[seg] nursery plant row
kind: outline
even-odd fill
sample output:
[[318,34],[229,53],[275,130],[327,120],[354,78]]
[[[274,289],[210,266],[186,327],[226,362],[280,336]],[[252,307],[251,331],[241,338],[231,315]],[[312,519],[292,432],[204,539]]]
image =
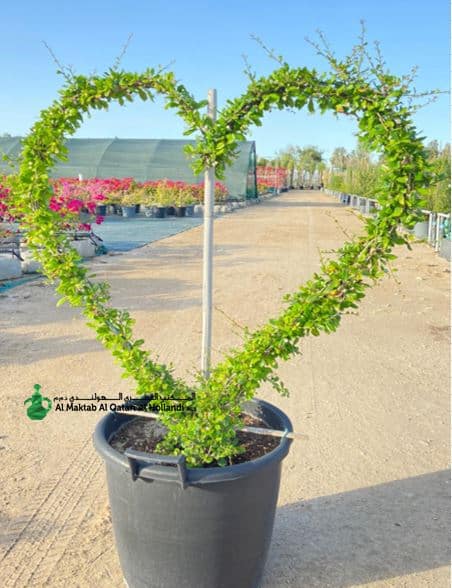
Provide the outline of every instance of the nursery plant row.
[[[414,227],[410,231],[416,239],[424,240],[438,252],[440,256],[450,261],[451,257],[451,226],[450,213],[434,212],[427,210],[422,210],[425,216],[423,220],[416,223]],[[379,207],[377,200],[333,190],[325,188],[325,192],[337,198],[342,204],[347,205],[359,210],[363,214],[375,214]]]
[[[193,198],[204,189],[202,184],[190,184],[167,181],[138,183],[129,178],[119,180],[114,178],[107,180],[100,179],[81,181],[71,178],[54,181],[55,195],[49,207],[65,219],[66,231],[74,248],[85,259],[92,258],[97,254],[107,252],[100,239],[93,231],[93,221],[99,226],[108,215],[121,215],[128,218],[138,215],[153,218],[192,216],[203,216],[204,205],[191,203],[183,207],[178,205],[182,202],[181,192],[186,194],[191,193]],[[33,259],[26,243],[26,236],[19,233],[17,220],[8,211],[8,188],[0,187],[0,281],[15,280],[25,274],[34,274],[41,271],[40,263]],[[218,181],[215,188],[216,202],[213,213],[217,216],[259,203],[264,199],[274,197],[281,192],[278,188],[261,186],[261,190],[268,190],[256,198],[241,200],[229,200],[227,189]],[[160,195],[164,190],[167,196],[167,201],[175,205],[159,206],[163,199]],[[151,204],[152,198],[161,198],[157,204]],[[137,204],[128,205],[133,199]],[[147,194],[147,199],[142,196]]]
[[[126,178],[112,178],[104,179],[96,178],[84,180],[75,178],[61,178],[52,180],[53,195],[49,203],[50,209],[60,214],[66,222],[69,228],[73,228],[90,230],[92,222],[101,224],[110,206],[110,212],[122,211],[124,216],[133,216],[139,206],[144,210],[155,208],[165,210],[169,207],[178,209],[180,217],[184,215],[186,207],[191,207],[202,202],[204,193],[203,183],[190,183],[165,179],[154,181],[139,182],[130,177]],[[17,220],[9,211],[9,197],[8,178],[4,178],[0,190],[0,216],[4,221]],[[226,187],[220,182],[215,182],[215,202],[224,202],[228,194]]]

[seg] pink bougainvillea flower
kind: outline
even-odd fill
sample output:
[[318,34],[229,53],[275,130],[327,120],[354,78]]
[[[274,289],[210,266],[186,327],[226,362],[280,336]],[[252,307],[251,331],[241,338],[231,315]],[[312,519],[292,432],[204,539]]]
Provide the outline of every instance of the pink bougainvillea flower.
[[54,211],[57,212],[61,210],[62,206],[60,202],[54,197],[53,196],[50,200],[49,204],[49,208]]
[[74,212],[76,213],[80,212],[85,205],[85,204],[82,200],[76,199],[72,199],[67,203],[67,207],[70,212]]

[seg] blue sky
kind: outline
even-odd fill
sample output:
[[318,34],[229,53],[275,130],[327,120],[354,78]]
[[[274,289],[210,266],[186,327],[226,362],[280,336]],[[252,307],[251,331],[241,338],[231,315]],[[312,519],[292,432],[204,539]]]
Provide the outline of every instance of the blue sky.
[[[407,73],[413,64],[419,66],[418,89],[449,88],[449,35],[450,25],[449,2],[445,0],[422,1],[418,0],[323,0],[249,1],[180,0],[76,1],[17,1],[3,4],[1,12],[0,58],[3,88],[0,93],[0,131],[23,136],[40,113],[55,97],[62,80],[55,72],[56,67],[41,41],[47,41],[62,63],[73,65],[78,73],[102,72],[112,64],[129,33],[133,33],[133,40],[122,62],[124,68],[139,71],[149,66],[174,62],[171,66],[179,78],[197,97],[202,98],[210,87],[217,88],[220,107],[228,97],[234,97],[247,87],[242,54],[246,54],[257,74],[269,73],[276,65],[249,36],[256,34],[294,66],[303,65],[324,69],[326,64],[304,40],[306,36],[315,38],[317,28],[323,30],[338,55],[347,54],[360,30],[360,18],[365,20],[369,39],[379,39],[389,68],[397,74]],[[353,147],[355,125],[347,119],[301,113],[275,112],[267,115],[263,125],[248,137],[256,140],[259,155],[270,155],[288,144],[317,145],[328,155],[335,146]],[[125,107],[113,106],[109,112],[97,113],[87,120],[76,136],[83,137],[115,137],[178,138],[182,137],[183,125],[171,112],[163,111],[158,101],[154,104],[135,103]],[[443,143],[449,140],[449,96],[443,96],[435,103],[421,110],[416,116],[416,122],[423,135]]]

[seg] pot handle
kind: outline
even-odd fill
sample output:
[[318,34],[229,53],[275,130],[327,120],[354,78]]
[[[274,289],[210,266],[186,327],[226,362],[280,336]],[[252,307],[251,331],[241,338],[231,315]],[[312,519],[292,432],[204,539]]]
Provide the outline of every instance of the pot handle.
[[140,477],[144,479],[167,481],[178,481],[184,490],[187,485],[187,471],[185,463],[185,456],[181,455],[175,456],[168,456],[137,451],[129,448],[124,453],[128,460],[133,482]]

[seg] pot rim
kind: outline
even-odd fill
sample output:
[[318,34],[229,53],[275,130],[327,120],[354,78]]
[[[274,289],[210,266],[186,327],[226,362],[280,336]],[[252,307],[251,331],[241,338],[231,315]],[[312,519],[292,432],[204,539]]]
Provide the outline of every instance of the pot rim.
[[[255,472],[282,460],[287,456],[292,440],[286,437],[282,437],[278,446],[270,452],[258,458],[243,463],[221,467],[194,468],[186,467],[186,479],[187,485],[207,484],[231,481],[250,476]],[[97,451],[106,461],[123,467],[130,471],[130,463],[126,455],[114,449],[109,443],[112,433],[108,434],[107,430],[118,416],[121,421],[117,428],[129,420],[140,416],[137,414],[108,412],[97,424],[93,436],[93,443]],[[281,421],[283,428],[279,430],[293,432],[292,424],[288,416],[277,407],[270,403],[259,399],[253,399],[244,403],[244,411],[252,407],[264,409],[274,414]],[[157,454],[151,454],[164,459],[169,456]]]

